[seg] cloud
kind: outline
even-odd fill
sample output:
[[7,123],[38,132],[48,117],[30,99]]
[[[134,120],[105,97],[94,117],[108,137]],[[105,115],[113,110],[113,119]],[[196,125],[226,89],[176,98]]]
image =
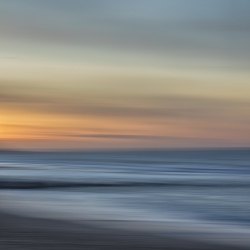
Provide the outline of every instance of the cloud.
[[89,138],[106,139],[144,139],[163,139],[163,138],[167,139],[168,137],[161,136],[139,135],[120,134],[60,134],[60,136],[72,137],[81,138]]
[[246,119],[247,113],[250,106],[250,102],[242,100],[221,99],[210,97],[205,98],[192,96],[170,95],[156,95],[142,96],[130,93],[130,96],[126,96],[106,94],[99,96],[94,94],[90,95],[84,92],[80,93],[76,96],[70,93],[44,92],[37,90],[33,93],[32,91],[26,93],[25,91],[12,91],[4,89],[0,94],[0,102],[3,107],[8,107],[14,110],[22,110],[36,113],[57,114],[68,116],[89,116],[104,117],[145,118],[156,119],[154,118],[175,119],[199,119],[203,120],[210,119]]
[[37,103],[46,102],[45,99],[36,97],[34,96],[24,95],[12,94],[0,93],[0,103],[2,104],[6,104],[10,103],[15,104],[33,104]]
[[[201,137],[194,137],[196,136],[191,137],[187,136],[188,137],[178,136],[167,136],[161,135],[163,136],[153,135],[142,135],[120,134],[55,134],[55,136],[78,139],[95,139],[100,142],[103,140],[103,141],[112,140],[115,142],[132,142],[145,143],[142,141],[153,143],[160,143],[159,145],[163,144],[162,145],[174,147],[174,145],[194,145],[197,143],[204,143],[204,139],[207,143],[212,142],[213,142],[217,139],[213,138]],[[143,147],[147,147],[150,145],[144,144]]]
[[[22,1],[27,8],[21,7],[17,15],[13,19],[11,12],[20,5],[16,1],[12,8],[8,8],[9,15],[4,13],[0,17],[0,26],[1,36],[17,40],[24,40],[39,44],[64,45],[75,47],[91,47],[105,49],[112,49],[138,51],[168,55],[184,56],[186,55],[225,56],[231,55],[232,59],[236,56],[242,56],[242,51],[249,51],[249,45],[243,41],[250,30],[250,19],[245,12],[250,9],[250,5],[243,1],[223,1],[208,1],[187,1],[153,1],[133,1],[129,5],[123,1],[82,1],[43,1],[36,1],[36,5],[30,1]],[[31,4],[32,8],[26,4]],[[41,6],[42,10],[37,7]]]
[[23,80],[5,80],[1,79],[0,82],[0,103],[3,105],[11,105],[22,108],[30,109],[28,106],[33,107],[29,105],[38,105],[52,104],[57,102],[57,97],[56,93],[51,93],[55,89],[51,86],[52,87],[42,87],[40,84],[39,86],[35,83],[29,84]]

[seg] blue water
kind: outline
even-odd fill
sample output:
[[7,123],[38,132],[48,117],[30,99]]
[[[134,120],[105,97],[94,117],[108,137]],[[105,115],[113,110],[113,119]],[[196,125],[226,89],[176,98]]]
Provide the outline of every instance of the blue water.
[[0,152],[0,208],[20,212],[25,212],[34,216],[38,215],[67,218],[77,220],[85,219],[109,221],[126,221],[148,223],[152,225],[161,225],[158,229],[171,231],[170,227],[177,231],[181,229],[185,232],[189,231],[210,234],[223,234],[233,233],[236,239],[237,233],[241,241],[250,239],[250,150],[246,149],[229,150],[176,150],[160,151],[88,152],[39,153],[35,152]]

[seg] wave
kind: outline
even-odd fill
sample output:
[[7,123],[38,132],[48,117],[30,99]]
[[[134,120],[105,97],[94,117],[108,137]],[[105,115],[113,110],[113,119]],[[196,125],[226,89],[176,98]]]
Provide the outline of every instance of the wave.
[[218,182],[187,182],[181,181],[183,182],[138,182],[134,181],[106,182],[78,182],[56,181],[32,180],[0,180],[0,189],[35,189],[58,188],[70,188],[79,187],[83,188],[92,187],[191,187],[206,187],[213,188],[222,187],[226,188],[237,187],[250,187],[250,183],[248,182]]

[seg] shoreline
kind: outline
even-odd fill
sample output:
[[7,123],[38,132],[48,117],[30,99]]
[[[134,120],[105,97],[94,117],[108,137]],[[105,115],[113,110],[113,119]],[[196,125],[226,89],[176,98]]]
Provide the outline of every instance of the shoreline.
[[108,228],[104,228],[102,224],[99,228],[97,220],[93,223],[87,221],[80,224],[64,220],[27,217],[0,211],[0,249],[7,250],[54,250],[59,249],[63,250],[94,249],[119,249],[123,250],[128,249],[163,249],[184,250],[188,249],[225,250],[244,250],[248,248],[234,246],[225,246],[217,244],[213,244],[196,241],[186,240],[166,235],[165,237],[143,231],[137,231],[117,229]]

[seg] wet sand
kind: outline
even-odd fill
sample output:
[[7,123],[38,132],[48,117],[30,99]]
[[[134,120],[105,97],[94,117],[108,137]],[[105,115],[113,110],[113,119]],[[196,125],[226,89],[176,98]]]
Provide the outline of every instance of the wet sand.
[[235,250],[245,249],[237,247],[216,245],[203,243],[168,237],[169,236],[164,237],[144,232],[105,228],[96,226],[96,222],[93,226],[89,221],[85,223],[81,224],[60,220],[49,219],[31,218],[12,214],[4,212],[0,212],[0,250],[60,250],[99,249],[152,249],[202,249]]

